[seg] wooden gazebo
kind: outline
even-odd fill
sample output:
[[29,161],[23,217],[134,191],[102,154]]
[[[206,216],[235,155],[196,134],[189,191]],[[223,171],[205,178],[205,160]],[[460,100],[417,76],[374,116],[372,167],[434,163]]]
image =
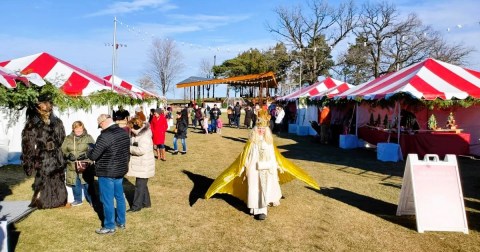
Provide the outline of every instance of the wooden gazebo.
[[212,84],[216,85],[221,84],[227,84],[241,86],[253,86],[259,88],[259,100],[262,101],[263,99],[263,91],[262,93],[263,88],[277,88],[277,82],[275,76],[273,72],[266,72],[268,73],[256,74],[252,74],[240,76],[218,79],[196,80],[191,82],[187,82],[183,81],[175,86],[178,88],[185,88],[195,86],[211,85]]

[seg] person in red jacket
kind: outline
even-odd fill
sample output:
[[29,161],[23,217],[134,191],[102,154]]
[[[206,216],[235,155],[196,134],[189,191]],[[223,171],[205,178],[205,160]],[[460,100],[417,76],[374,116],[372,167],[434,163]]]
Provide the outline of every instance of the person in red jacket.
[[165,140],[165,135],[168,128],[168,125],[167,120],[164,113],[164,110],[158,107],[155,111],[153,118],[152,118],[150,127],[152,132],[153,137],[152,137],[155,150],[156,148],[157,157],[159,160],[166,161]]

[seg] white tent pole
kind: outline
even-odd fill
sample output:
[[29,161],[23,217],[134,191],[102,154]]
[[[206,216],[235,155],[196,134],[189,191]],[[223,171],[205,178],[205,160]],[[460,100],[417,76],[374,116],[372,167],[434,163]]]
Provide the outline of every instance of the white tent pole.
[[359,110],[358,105],[358,103],[355,103],[355,113],[354,111],[356,120],[355,127],[355,134],[358,138],[358,108]]
[[398,108],[398,112],[397,129],[397,141],[400,146],[400,136],[401,130],[400,126],[401,116],[401,107],[399,101],[396,101],[396,104]]

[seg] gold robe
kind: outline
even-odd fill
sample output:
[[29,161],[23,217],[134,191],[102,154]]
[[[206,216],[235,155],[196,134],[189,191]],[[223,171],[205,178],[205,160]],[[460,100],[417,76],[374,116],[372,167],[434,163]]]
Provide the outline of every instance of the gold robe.
[[[248,187],[246,177],[246,171],[242,168],[244,167],[250,151],[252,147],[252,142],[248,140],[243,150],[233,163],[217,177],[210,187],[205,195],[205,199],[208,199],[218,193],[225,193],[236,197],[247,203],[248,199]],[[304,182],[310,186],[318,190],[320,189],[315,180],[302,169],[287,159],[280,153],[275,145],[274,146],[275,157],[280,169],[277,168],[280,184],[286,183],[296,178]]]

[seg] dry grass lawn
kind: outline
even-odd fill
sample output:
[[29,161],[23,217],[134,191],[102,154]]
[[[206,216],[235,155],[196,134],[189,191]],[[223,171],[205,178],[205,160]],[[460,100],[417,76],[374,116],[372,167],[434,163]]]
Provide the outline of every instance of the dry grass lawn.
[[[219,195],[207,201],[203,196],[213,179],[225,169],[239,154],[248,135],[247,129],[236,129],[225,127],[221,135],[193,133],[191,128],[188,134],[188,155],[167,155],[167,162],[157,161],[156,174],[148,183],[153,204],[151,208],[127,215],[127,228],[112,235],[98,235],[93,231],[101,225],[95,213],[87,203],[77,207],[35,211],[25,219],[15,224],[16,250],[21,251],[480,251],[480,184],[479,161],[460,158],[459,163],[470,231],[469,235],[453,232],[428,232],[421,234],[416,231],[415,216],[395,216],[405,163],[378,162],[374,150],[344,150],[334,146],[320,145],[310,137],[300,137],[286,134],[276,137],[276,143],[285,156],[306,170],[317,180],[321,187],[320,191],[312,189],[299,181],[294,181],[281,186],[285,197],[278,207],[270,208],[267,221],[255,221],[243,203],[229,195]],[[29,200],[32,194],[31,187],[33,179],[25,177],[19,166],[8,166],[0,169],[0,200]],[[131,195],[135,178],[129,178],[125,183],[126,194]],[[167,135],[167,144],[171,146],[172,134]]]

